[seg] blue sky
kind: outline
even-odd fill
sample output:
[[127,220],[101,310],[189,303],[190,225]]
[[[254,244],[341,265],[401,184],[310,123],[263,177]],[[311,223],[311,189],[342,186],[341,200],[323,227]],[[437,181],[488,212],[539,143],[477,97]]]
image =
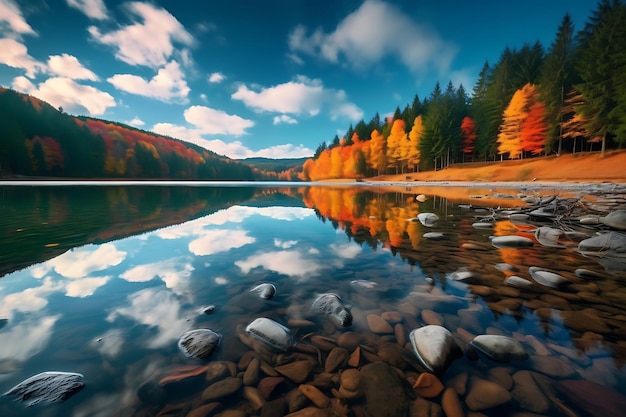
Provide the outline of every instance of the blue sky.
[[377,111],[383,116],[411,102],[416,92],[422,98],[429,95],[438,79],[444,85],[451,80],[457,87],[461,82],[470,93],[485,61],[495,64],[505,47],[518,48],[538,40],[548,49],[566,12],[571,14],[576,30],[580,30],[598,3],[594,0],[527,0],[523,2],[443,0],[367,1],[247,0],[234,2],[190,0],[132,1],[106,0],[0,0],[0,85],[34,95],[71,114],[86,115],[112,120],[186,140],[233,158],[260,156],[279,158],[310,156],[319,144],[345,132],[348,126],[363,118],[367,123]]

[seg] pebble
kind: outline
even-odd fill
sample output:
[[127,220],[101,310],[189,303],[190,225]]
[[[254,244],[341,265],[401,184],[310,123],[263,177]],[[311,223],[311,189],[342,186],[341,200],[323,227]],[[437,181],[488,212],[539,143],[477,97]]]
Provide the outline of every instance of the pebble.
[[381,314],[381,317],[386,321],[392,325],[394,325],[401,322],[402,320],[402,314],[398,311],[386,311]]
[[432,398],[436,397],[444,390],[444,386],[438,378],[434,374],[426,372],[422,372],[419,376],[413,385],[415,392],[419,395],[426,398]]
[[436,312],[432,310],[427,309],[423,309],[421,313],[422,320],[428,325],[437,325],[442,326],[443,324],[443,319],[441,315]]
[[382,334],[386,334],[393,333],[393,329],[389,323],[381,317],[375,314],[368,314],[366,317],[369,329],[374,333]]
[[234,377],[228,377],[210,385],[202,392],[202,400],[205,402],[210,402],[235,393],[244,385],[241,379]]
[[349,352],[345,348],[337,347],[332,349],[326,358],[325,367],[324,366],[325,372],[331,373],[336,371],[340,367],[345,366],[349,356]]
[[520,342],[508,336],[496,335],[478,335],[469,343],[474,347],[495,361],[506,362],[512,360],[523,360],[528,358],[528,355]]
[[492,245],[497,248],[524,248],[533,246],[533,241],[530,239],[522,236],[512,235],[507,236],[500,236],[494,237],[491,241]]
[[261,379],[257,387],[262,397],[269,401],[272,397],[272,395],[279,385],[283,384],[285,381],[285,377],[266,377]]
[[376,362],[365,365],[361,369],[361,382],[365,399],[365,412],[370,417],[392,417],[403,416],[407,414],[409,403],[404,391],[404,382],[393,368],[384,362]]
[[301,360],[278,366],[274,368],[278,373],[288,378],[294,382],[300,384],[307,380],[309,375],[315,366],[315,362],[307,360]]
[[217,410],[221,409],[221,404],[217,402],[210,402],[212,403],[205,404],[194,409],[187,413],[186,417],[202,417],[213,416]]
[[447,388],[444,392],[441,401],[441,405],[446,417],[465,417],[462,403],[461,403],[457,394],[452,388]]
[[205,378],[207,384],[211,384],[228,376],[232,376],[230,369],[226,362],[220,361],[211,361],[207,366],[206,374]]
[[329,400],[319,389],[312,385],[306,384],[301,384],[297,389],[301,392],[312,402],[319,408],[324,409],[329,405]]
[[546,396],[545,396],[533,377],[532,371],[522,370],[515,373],[512,377],[515,383],[512,393],[513,397],[522,409],[537,413],[546,413],[550,408],[550,402]]
[[512,400],[512,394],[501,386],[493,382],[477,377],[472,377],[470,381],[470,387],[465,401],[470,410],[477,411],[488,409],[507,403]]
[[265,405],[266,401],[261,395],[257,388],[251,387],[246,385],[243,389],[243,397],[248,400],[248,401],[256,412],[259,410]]

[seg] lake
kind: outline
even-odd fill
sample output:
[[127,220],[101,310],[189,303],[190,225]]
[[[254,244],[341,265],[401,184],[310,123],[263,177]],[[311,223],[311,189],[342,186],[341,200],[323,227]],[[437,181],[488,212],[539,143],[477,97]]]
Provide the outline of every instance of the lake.
[[[612,416],[622,415],[626,402],[626,284],[625,233],[585,216],[626,208],[626,193],[601,186],[585,190],[428,187],[410,183],[394,187],[287,184],[167,184],[155,185],[0,186],[0,368],[0,391],[5,392],[24,380],[45,370],[83,374],[84,387],[62,402],[32,405],[0,397],[0,416],[202,416],[220,413],[224,416],[278,416],[304,409],[299,415],[380,416],[397,414],[430,416],[460,408],[465,416],[474,411],[490,416]],[[427,369],[417,356],[409,332],[430,325],[449,330],[456,353],[446,358],[444,367],[434,371],[448,391],[415,391],[411,386]],[[258,317],[266,317],[286,327],[297,344],[282,352],[244,331]],[[179,338],[188,331],[205,328],[221,334],[221,342],[206,360],[188,356],[179,347]],[[353,319],[344,326],[325,313],[311,308],[318,295],[336,293]],[[501,336],[523,348],[524,358],[496,355],[473,338],[480,335]],[[582,251],[582,242],[601,233],[612,238],[606,246]],[[274,285],[274,296],[254,290],[261,283]],[[522,237],[508,244],[502,236]]]

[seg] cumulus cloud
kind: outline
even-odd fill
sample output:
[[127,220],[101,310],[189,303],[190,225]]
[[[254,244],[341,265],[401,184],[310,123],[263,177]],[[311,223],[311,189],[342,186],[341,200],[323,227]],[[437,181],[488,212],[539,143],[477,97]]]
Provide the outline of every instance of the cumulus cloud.
[[9,38],[2,38],[0,41],[0,64],[4,64],[11,67],[26,70],[26,75],[30,78],[34,78],[36,73],[44,71],[46,67],[44,64],[38,61],[28,54],[28,51],[26,46],[16,40]]
[[89,27],[88,30],[94,40],[114,48],[116,58],[131,65],[141,65],[156,68],[164,66],[175,52],[175,44],[189,47],[194,44],[194,38],[175,17],[166,10],[155,6],[149,3],[133,2],[127,4],[126,8],[134,22],[117,30],[104,33],[94,26]]
[[95,251],[92,244],[80,249],[69,251],[47,262],[59,274],[68,278],[82,278],[96,271],[100,271],[119,264],[126,258],[126,252],[117,250],[113,244],[108,243],[96,246]]
[[114,98],[109,94],[94,87],[80,84],[71,79],[63,77],[56,77],[50,78],[36,86],[25,77],[20,76],[14,79],[12,85],[13,89],[35,96],[42,100],[46,101],[56,107],[63,106],[66,110],[80,112],[86,110],[90,114],[95,116],[104,114],[107,109],[116,105]]
[[302,144],[289,144],[277,145],[257,150],[254,150],[237,140],[229,142],[219,139],[207,139],[202,136],[204,134],[201,129],[182,126],[169,123],[157,123],[152,127],[152,131],[164,135],[180,139],[192,143],[210,150],[220,155],[224,155],[234,159],[241,159],[251,157],[286,158],[295,158],[310,157],[314,154],[314,150],[307,147]]
[[184,115],[185,120],[198,128],[204,134],[219,134],[240,135],[244,134],[246,129],[254,126],[254,122],[236,115],[228,114],[224,111],[211,108],[205,106],[195,105],[185,110]]
[[291,52],[314,56],[333,63],[348,61],[353,67],[361,67],[377,63],[389,56],[396,58],[412,71],[418,72],[433,69],[439,72],[447,72],[458,49],[452,44],[443,40],[440,36],[426,25],[419,24],[406,16],[396,7],[380,0],[367,0],[357,10],[350,14],[330,33],[325,33],[320,27],[311,33],[306,27],[299,25],[290,33],[288,41]]
[[48,68],[49,72],[58,76],[78,80],[84,80],[97,81],[98,79],[95,73],[86,68],[80,63],[76,57],[65,53],[58,55],[50,55],[48,61]]
[[312,116],[318,115],[323,108],[327,108],[333,120],[341,115],[353,120],[357,120],[363,117],[363,112],[354,104],[349,102],[345,91],[325,88],[321,80],[308,78],[304,76],[297,76],[296,80],[266,88],[252,89],[245,85],[240,85],[235,93],[231,94],[232,99],[239,100],[249,107],[257,111],[273,112],[296,115],[305,114]]
[[66,289],[66,295],[69,297],[75,297],[82,298],[87,297],[91,295],[99,288],[105,285],[111,278],[109,275],[104,277],[100,277],[84,278],[76,280],[73,280],[67,284]]
[[189,325],[183,317],[181,310],[180,301],[168,290],[159,287],[145,289],[133,294],[128,297],[128,305],[114,310],[106,319],[112,323],[118,316],[124,316],[134,320],[138,323],[151,327],[154,330],[146,340],[147,347],[155,349],[171,345],[172,342],[178,339],[183,332],[187,329]]
[[181,293],[185,291],[186,284],[188,284],[190,275],[194,269],[192,265],[182,258],[174,258],[153,263],[140,265],[131,268],[120,275],[121,278],[129,282],[146,282],[151,280],[155,277],[159,278],[165,283],[167,288],[173,289],[177,293]]
[[190,90],[178,63],[176,61],[172,61],[158,70],[157,74],[153,78],[148,81],[141,77],[136,75],[126,74],[116,74],[106,80],[118,89],[129,93],[157,99],[166,102],[176,101],[183,102],[187,102],[187,96]]
[[324,268],[324,264],[311,259],[305,258],[301,252],[290,250],[284,250],[257,254],[249,257],[244,260],[236,261],[235,263],[245,275],[255,268],[260,267],[286,275],[300,277],[304,277],[315,273]]
[[67,0],[67,3],[69,6],[77,9],[83,13],[88,17],[92,19],[99,20],[103,20],[108,18],[108,11],[103,1],[104,0]]
[[208,81],[211,83],[219,83],[225,80],[226,79],[225,75],[219,72],[215,72],[210,75]]
[[36,33],[26,21],[21,11],[17,5],[13,0],[2,0],[0,3],[0,32],[3,36],[7,36],[13,38],[18,38],[22,35],[36,35]]
[[133,119],[127,122],[126,123],[133,126],[140,127],[145,125],[145,122],[138,117],[134,117]]
[[229,251],[230,249],[239,248],[247,244],[255,243],[256,239],[248,235],[246,231],[238,230],[215,229],[213,230],[207,230],[205,235],[190,242],[188,246],[190,252],[197,256],[202,256],[214,254],[220,252]]
[[296,119],[292,118],[289,116],[282,114],[284,115],[276,116],[273,119],[273,125],[277,125],[281,123],[290,124],[296,124],[298,123]]

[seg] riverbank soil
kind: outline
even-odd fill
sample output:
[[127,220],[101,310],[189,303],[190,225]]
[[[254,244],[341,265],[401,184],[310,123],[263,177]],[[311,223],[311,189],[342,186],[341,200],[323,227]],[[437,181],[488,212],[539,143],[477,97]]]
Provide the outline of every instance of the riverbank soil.
[[609,182],[626,183],[626,151],[611,151],[602,156],[598,153],[588,153],[568,154],[519,160],[515,160],[496,162],[474,162],[462,164],[456,164],[451,167],[437,171],[430,171],[373,177],[367,180],[372,181],[402,182],[409,181],[459,181],[476,182],[525,181],[532,182],[537,181],[556,182]]

